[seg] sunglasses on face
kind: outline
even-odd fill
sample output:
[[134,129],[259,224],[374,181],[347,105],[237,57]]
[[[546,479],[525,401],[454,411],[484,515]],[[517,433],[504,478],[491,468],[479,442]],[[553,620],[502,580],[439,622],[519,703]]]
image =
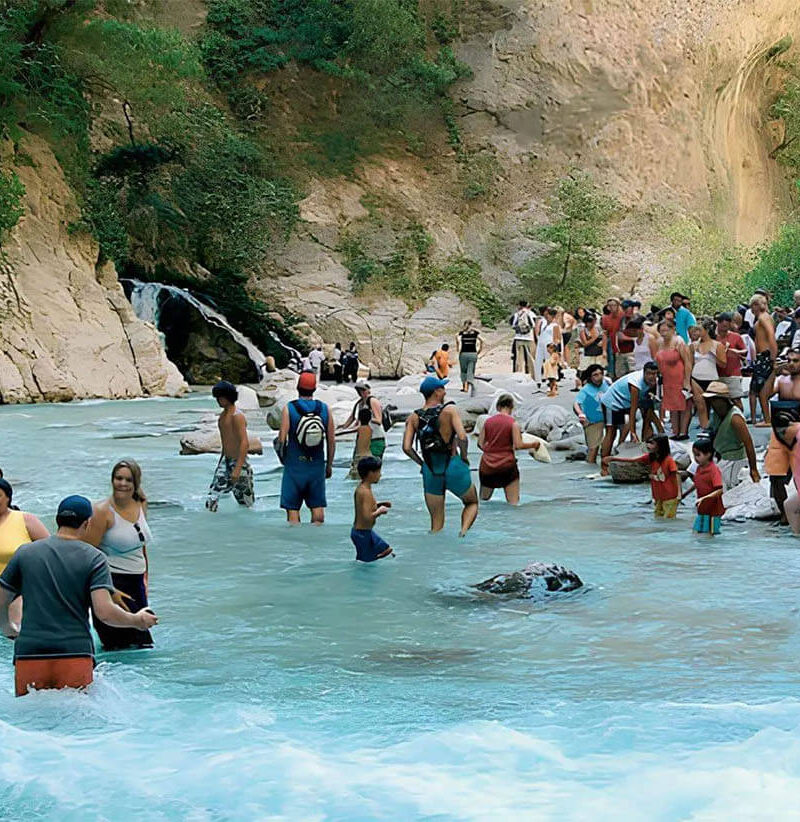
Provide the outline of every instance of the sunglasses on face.
[[133,526],[136,532],[141,543],[144,544],[146,541],[145,535],[143,533],[138,523],[133,523]]

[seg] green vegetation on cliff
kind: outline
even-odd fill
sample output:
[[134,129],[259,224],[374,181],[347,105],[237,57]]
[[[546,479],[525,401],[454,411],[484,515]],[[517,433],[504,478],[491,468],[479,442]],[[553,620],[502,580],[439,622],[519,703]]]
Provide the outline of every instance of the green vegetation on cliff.
[[[366,155],[398,145],[420,151],[431,138],[460,143],[447,91],[468,69],[456,60],[449,44],[455,33],[452,0],[207,0],[207,19],[194,38],[162,25],[156,0],[143,0],[135,5],[107,0],[0,0],[0,138],[17,140],[24,129],[47,139],[76,193],[83,214],[69,229],[90,232],[99,242],[101,259],[113,260],[121,274],[203,282],[225,312],[238,316],[257,341],[269,346],[267,307],[249,298],[246,284],[253,272],[264,270],[272,244],[292,232],[305,179],[314,174],[351,174]],[[434,291],[442,277],[460,294],[476,300],[487,317],[497,310],[494,297],[467,260],[454,260],[435,270],[423,263],[415,283],[401,281],[413,255],[429,257],[430,237],[424,253],[402,238],[389,268],[393,292],[416,299]],[[11,168],[0,176],[0,232],[16,223],[20,193]],[[293,85],[298,111],[294,117],[273,117],[273,85]],[[466,187],[476,197],[487,183]],[[464,283],[478,281],[471,294]]]

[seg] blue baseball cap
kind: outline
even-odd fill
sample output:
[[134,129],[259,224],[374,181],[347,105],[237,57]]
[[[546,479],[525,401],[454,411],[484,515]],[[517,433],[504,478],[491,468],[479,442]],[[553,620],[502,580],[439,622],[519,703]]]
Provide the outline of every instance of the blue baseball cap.
[[429,376],[424,379],[420,385],[419,391],[426,397],[430,396],[436,390],[445,386],[450,382],[446,379],[440,379],[433,376]]
[[58,506],[57,517],[71,517],[79,525],[89,519],[92,515],[93,511],[91,501],[85,497],[78,495],[72,495],[63,499]]

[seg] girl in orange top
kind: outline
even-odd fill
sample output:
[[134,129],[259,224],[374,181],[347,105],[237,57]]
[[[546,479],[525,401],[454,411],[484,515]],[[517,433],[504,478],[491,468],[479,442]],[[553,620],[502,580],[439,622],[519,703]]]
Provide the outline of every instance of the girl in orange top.
[[605,458],[607,462],[615,461],[620,462],[637,462],[649,464],[652,497],[654,502],[654,513],[657,518],[676,518],[677,509],[681,499],[677,465],[670,453],[669,438],[664,434],[658,434],[645,441],[648,452],[640,457],[628,458],[613,457]]

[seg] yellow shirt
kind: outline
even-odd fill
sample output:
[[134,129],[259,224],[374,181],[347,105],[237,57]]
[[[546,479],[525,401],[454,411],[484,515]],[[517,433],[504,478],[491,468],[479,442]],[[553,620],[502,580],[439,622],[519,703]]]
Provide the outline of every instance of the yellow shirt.
[[24,514],[20,511],[10,510],[7,516],[0,526],[0,572],[4,569],[15,552],[20,546],[31,542],[24,519]]

